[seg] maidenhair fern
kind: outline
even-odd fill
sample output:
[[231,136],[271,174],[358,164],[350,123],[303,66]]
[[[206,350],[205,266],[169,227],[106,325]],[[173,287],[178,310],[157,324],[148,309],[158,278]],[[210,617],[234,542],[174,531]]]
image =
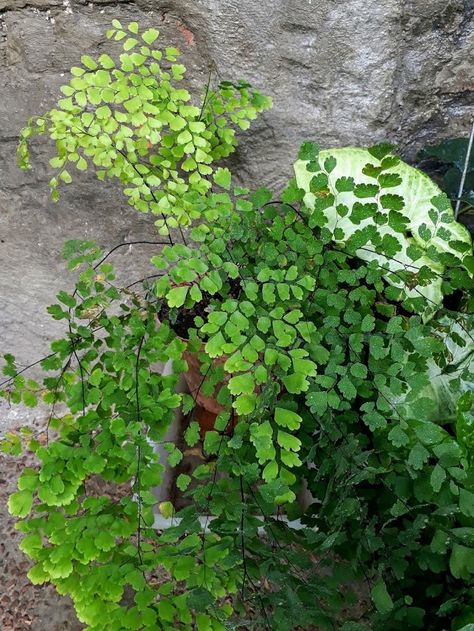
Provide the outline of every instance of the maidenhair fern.
[[246,130],[259,113],[271,105],[271,101],[245,83],[221,82],[216,88],[209,86],[197,101],[182,84],[186,69],[178,60],[181,52],[175,48],[160,49],[155,46],[159,33],[155,28],[140,33],[137,23],[130,23],[126,29],[115,19],[112,29],[107,32],[107,37],[123,42],[123,52],[117,61],[104,52],[97,60],[87,55],[81,56],[81,66],[71,68],[72,80],[61,88],[64,96],[53,110],[31,120],[22,132],[19,153],[20,167],[29,167],[29,142],[32,136],[47,134],[56,142],[57,155],[49,163],[57,170],[50,182],[54,201],[59,198],[58,185],[72,182],[72,169],[83,171],[93,167],[99,179],[118,178],[130,205],[142,212],[151,212],[164,217],[157,222],[163,234],[168,234],[168,229],[189,225],[197,217],[196,202],[212,186],[207,178],[214,173],[213,161],[227,156],[236,149],[235,126]]
[[[105,256],[90,242],[69,242],[64,250],[70,268],[80,271],[74,292],[62,291],[48,312],[66,325],[64,336],[54,342],[41,367],[52,374],[39,383],[25,379],[7,354],[2,396],[34,407],[39,397],[52,408],[44,433],[30,437],[11,434],[2,442],[4,451],[18,454],[24,441],[40,463],[23,471],[8,505],[25,537],[20,546],[36,563],[28,574],[34,583],[50,582],[73,599],[79,618],[92,631],[143,629],[216,631],[239,628],[272,629],[314,628],[350,631],[469,630],[474,620],[474,488],[472,360],[473,262],[469,237],[454,221],[449,203],[427,177],[403,164],[388,146],[320,151],[315,143],[304,143],[295,166],[296,174],[277,201],[267,188],[250,192],[233,186],[229,170],[210,165],[235,147],[230,122],[243,126],[269,102],[243,83],[209,89],[198,106],[190,106],[188,92],[171,86],[185,73],[174,49],[150,49],[158,33],[152,29],[140,35],[135,22],[124,30],[116,20],[109,36],[124,42],[119,65],[105,54],[96,61],[84,56],[58,107],[28,125],[19,153],[27,160],[26,140],[35,132],[48,133],[56,142],[54,194],[58,180],[70,181],[69,161],[81,170],[92,162],[99,177],[118,177],[133,207],[163,215],[161,227],[186,227],[182,243],[160,242],[153,260],[158,276],[120,287]],[[221,411],[202,441],[195,419],[197,392],[179,393],[178,380],[188,369],[184,351],[196,353],[203,373],[199,390],[210,397],[216,390]],[[192,474],[181,473],[176,482],[190,504],[177,512],[172,496],[158,506],[152,490],[162,482],[164,466],[174,467],[202,442],[202,461]],[[179,408],[190,421],[182,445],[168,440],[168,431]],[[181,518],[161,533],[154,528],[154,514]],[[432,392],[441,388],[450,405],[441,405]],[[159,459],[154,442],[166,449],[166,462]],[[296,499],[306,486],[309,507]],[[159,373],[157,363],[171,369]],[[290,527],[299,518],[302,529]]]

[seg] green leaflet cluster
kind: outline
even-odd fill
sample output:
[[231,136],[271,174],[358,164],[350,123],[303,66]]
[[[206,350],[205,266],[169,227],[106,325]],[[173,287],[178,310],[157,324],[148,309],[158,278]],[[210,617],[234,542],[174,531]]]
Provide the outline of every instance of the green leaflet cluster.
[[[305,145],[301,154],[312,152],[312,188],[320,196],[301,206],[303,191],[291,183],[279,202],[271,202],[271,194],[263,188],[246,200],[236,197],[237,216],[224,212],[213,234],[200,246],[198,266],[195,253],[180,246],[166,248],[155,264],[171,271],[156,284],[158,296],[166,297],[169,307],[189,311],[207,295],[210,303],[208,318],[195,317],[196,332],[189,335],[196,351],[204,346],[202,361],[210,392],[229,375],[218,401],[232,406],[241,419],[228,446],[238,451],[253,444],[261,473],[260,494],[274,504],[294,502],[299,481],[303,475],[315,500],[312,522],[320,533],[309,538],[327,554],[334,551],[361,572],[367,558],[377,559],[378,573],[370,582],[379,628],[423,628],[429,615],[449,616],[456,609],[473,611],[468,589],[427,615],[428,601],[457,587],[434,579],[416,605],[403,589],[417,581],[410,575],[408,557],[418,559],[415,572],[447,573],[472,584],[472,549],[457,542],[456,530],[472,518],[474,499],[467,438],[472,416],[472,385],[462,400],[468,414],[458,413],[457,431],[451,414],[445,417],[428,389],[443,378],[446,395],[455,401],[472,382],[472,318],[466,314],[450,314],[447,327],[442,307],[437,319],[426,319],[433,311],[432,300],[422,290],[435,280],[447,295],[464,291],[466,300],[460,310],[472,310],[471,241],[452,219],[447,202],[437,191],[426,214],[432,222],[437,207],[446,211],[437,230],[448,240],[437,250],[429,246],[430,260],[442,260],[442,273],[420,263],[415,272],[404,265],[392,276],[390,264],[402,250],[385,226],[403,239],[408,224],[403,197],[387,194],[398,208],[363,208],[369,221],[361,228],[361,202],[345,207],[341,214],[356,227],[348,240],[337,233],[337,220],[330,227],[323,211],[337,204],[328,186],[328,173],[337,169],[337,150],[325,152],[321,158],[315,145]],[[378,191],[369,190],[376,197],[384,187],[407,185],[399,175],[378,171],[377,163],[401,164],[386,146],[366,151],[372,162],[364,167],[380,179]],[[336,179],[336,189],[355,189],[354,176]],[[207,433],[206,449],[217,454],[218,434]],[[379,501],[370,509],[363,499],[369,484]],[[377,256],[361,257],[358,252],[369,243]],[[226,362],[215,370],[211,359],[225,356]],[[227,206],[232,200],[219,192],[219,202]],[[399,519],[405,527],[387,528]],[[435,545],[443,531],[445,546]],[[445,516],[438,522],[434,510]],[[400,292],[400,279],[408,291]],[[334,558],[326,562],[334,571]]]
[[[27,159],[26,139],[35,132],[48,132],[57,142],[56,166],[63,174],[68,162],[93,161],[99,177],[119,177],[134,207],[164,214],[160,228],[184,226],[192,243],[163,243],[152,260],[160,276],[118,287],[112,267],[92,242],[68,242],[64,251],[71,270],[80,270],[74,293],[63,291],[48,312],[67,327],[41,366],[49,373],[41,383],[26,379],[7,355],[2,397],[34,407],[40,398],[52,411],[43,435],[9,434],[2,443],[3,451],[17,455],[25,441],[40,464],[24,470],[8,505],[25,535],[21,548],[36,562],[29,574],[34,583],[52,582],[61,594],[71,594],[79,617],[91,631],[123,631],[130,629],[219,631],[235,628],[273,629],[310,628],[350,631],[469,630],[474,621],[473,334],[473,261],[470,238],[453,220],[450,205],[430,180],[407,167],[384,145],[365,150],[320,150],[314,143],[303,143],[292,179],[277,201],[266,188],[253,192],[233,186],[229,169],[208,166],[235,146],[227,132],[229,121],[244,127],[268,102],[242,83],[207,90],[200,107],[192,109],[184,92],[171,86],[185,71],[176,61],[176,51],[151,49],[158,32],[114,23],[109,36],[124,43],[119,66],[104,54],[96,61],[84,56],[59,108],[26,128],[19,152]],[[195,417],[197,393],[177,394],[178,379],[187,369],[184,350],[196,353],[201,363],[203,395],[216,394],[222,410],[202,441]],[[175,482],[190,504],[176,513],[172,496],[158,507],[152,489],[162,481],[163,466],[177,467],[188,449],[202,457],[193,474],[181,473]],[[179,408],[190,417],[182,446],[165,438]],[[163,533],[153,529],[155,511],[181,519]],[[308,508],[296,500],[304,485],[311,495]],[[86,114],[92,116],[87,135],[76,131]],[[168,459],[160,461],[152,443],[163,444]],[[297,531],[280,518],[300,519],[304,527]]]
[[157,221],[162,234],[168,234],[168,229],[188,225],[199,216],[194,208],[197,198],[211,188],[207,177],[214,172],[213,161],[227,156],[236,149],[235,126],[246,130],[256,115],[271,106],[271,101],[245,83],[222,82],[215,88],[209,83],[199,102],[193,105],[190,92],[181,86],[186,68],[178,62],[180,51],[175,48],[157,49],[155,44],[160,32],[153,28],[140,33],[138,23],[132,22],[126,29],[115,19],[107,37],[123,43],[123,52],[117,61],[104,52],[98,59],[83,55],[80,66],[71,68],[73,78],[60,89],[64,95],[57,107],[34,119],[22,131],[18,154],[20,167],[29,168],[29,142],[33,136],[48,134],[55,142],[57,154],[49,163],[58,171],[50,182],[54,201],[59,198],[58,185],[72,182],[71,168],[82,171],[92,168],[99,179],[118,178],[131,206],[142,212],[150,212],[164,216]]
[[[454,220],[453,211],[448,199],[427,175],[403,162],[396,156],[390,155],[390,146],[386,145],[371,151],[352,147],[322,151],[316,161],[309,151],[302,151],[300,160],[294,165],[298,186],[305,190],[305,202],[316,209],[325,228],[331,231],[334,241],[352,249],[364,260],[375,259],[387,268],[387,277],[395,287],[400,287],[407,298],[418,303],[418,309],[423,303],[423,297],[427,298],[426,315],[436,311],[443,298],[441,274],[445,267],[464,266],[473,274],[474,268],[470,236],[466,229]],[[412,287],[406,273],[417,276],[416,287]]]
[[[41,387],[37,384],[35,393],[52,406],[50,422],[44,433],[31,440],[28,445],[40,462],[38,469],[26,468],[18,480],[18,491],[9,497],[9,512],[20,518],[27,518],[33,508],[34,514],[17,525],[26,534],[20,548],[36,562],[28,574],[34,584],[51,581],[62,594],[68,593],[73,599],[79,619],[93,629],[189,628],[193,621],[202,629],[224,629],[217,619],[226,617],[226,607],[211,625],[207,613],[190,614],[187,599],[196,582],[195,572],[206,571],[200,563],[202,541],[197,534],[168,547],[163,541],[159,553],[149,541],[155,537],[153,507],[157,502],[151,490],[160,484],[163,466],[157,459],[153,444],[162,441],[182,398],[175,392],[177,377],[186,367],[181,357],[184,345],[166,325],[158,325],[153,308],[137,298],[122,304],[118,314],[107,316],[107,309],[124,295],[111,285],[114,278],[110,264],[91,265],[102,254],[89,243],[70,242],[66,248],[73,267],[84,266],[74,293],[61,292],[58,297],[60,302],[49,309],[53,318],[67,321],[68,335],[52,344],[52,355],[42,362],[43,369],[57,373],[56,377],[46,377]],[[12,376],[11,387],[2,393],[14,401],[22,392],[25,384],[16,374],[13,358],[9,357],[4,373]],[[209,589],[216,596],[233,590],[232,571],[221,580],[215,577]],[[158,567],[166,568],[166,580],[162,580],[156,592],[147,585],[147,574]],[[118,488],[122,492],[94,493],[90,489],[98,475],[111,489]],[[183,456],[173,443],[166,443],[170,465],[175,466]],[[173,374],[164,377],[150,366],[169,361],[173,363]],[[127,588],[136,594],[134,606],[123,609],[119,604]],[[215,535],[209,535],[209,549],[204,552],[212,558]],[[47,440],[53,430],[59,433],[58,440]],[[186,558],[192,553],[197,558],[190,563]],[[177,588],[184,592],[167,597]],[[196,520],[187,525],[199,529]],[[67,413],[58,413],[66,405]]]

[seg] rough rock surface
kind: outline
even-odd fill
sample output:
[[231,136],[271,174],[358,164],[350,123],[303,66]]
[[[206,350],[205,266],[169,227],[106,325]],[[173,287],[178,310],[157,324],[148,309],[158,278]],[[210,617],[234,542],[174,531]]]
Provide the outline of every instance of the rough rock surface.
[[[182,49],[196,93],[206,81],[209,64],[214,64],[220,78],[246,78],[273,97],[275,106],[247,134],[241,134],[241,145],[232,163],[239,178],[249,186],[262,185],[278,189],[291,173],[291,164],[303,139],[318,139],[323,146],[370,143],[388,138],[400,146],[405,157],[413,158],[421,145],[447,137],[467,134],[473,115],[474,0],[234,0],[0,0],[0,352],[13,351],[24,365],[40,356],[47,348],[47,339],[57,328],[44,311],[60,287],[70,284],[59,254],[65,238],[95,238],[104,248],[128,240],[151,238],[153,220],[130,210],[117,188],[87,177],[64,190],[59,206],[49,201],[47,161],[49,150],[43,143],[36,144],[32,171],[23,174],[16,168],[15,151],[19,131],[26,118],[52,106],[67,72],[85,50],[91,54],[104,50],[103,33],[113,17],[159,28],[163,40]],[[34,590],[16,591],[18,612],[32,606],[30,623],[19,620],[13,628],[0,618],[1,629],[45,631],[67,628],[65,618],[74,619],[69,609],[55,603],[49,591],[42,601]],[[144,275],[152,247],[120,249],[113,258],[130,282]],[[0,431],[19,420],[0,410]],[[2,464],[1,478],[11,480],[17,471]],[[22,573],[20,554],[13,577]],[[13,572],[11,562],[4,570],[10,579]]]

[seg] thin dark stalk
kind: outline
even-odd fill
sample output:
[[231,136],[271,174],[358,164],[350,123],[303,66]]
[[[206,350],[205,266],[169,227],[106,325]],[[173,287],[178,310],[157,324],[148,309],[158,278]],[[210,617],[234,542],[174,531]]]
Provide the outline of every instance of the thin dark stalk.
[[129,289],[134,286],[138,284],[142,283],[147,280],[160,277],[164,275],[162,274],[153,274],[141,278],[125,286],[125,289]]
[[35,366],[52,357],[58,354],[57,352],[53,352],[31,363],[22,369],[17,372],[12,376],[5,380],[0,383],[0,388],[8,384],[13,381],[16,377],[29,370]]
[[[169,242],[160,241],[156,241],[136,240],[138,241],[124,242],[116,245],[105,254],[93,267],[94,270],[98,268],[109,256],[119,249],[126,246],[139,245],[169,245]],[[73,293],[73,298],[79,293],[77,287]]]
[[244,517],[245,498],[243,486],[243,482],[242,475],[240,475],[239,480],[241,500],[242,508],[241,506],[240,525],[241,549],[242,557],[243,571],[243,575],[241,589],[241,596],[243,602],[244,600],[245,582],[248,576],[245,545],[244,526]]
[[471,129],[464,165],[457,198],[454,215],[456,220],[458,218],[459,210],[467,173],[471,154],[474,137],[474,120],[473,118]]
[[208,78],[202,103],[200,113],[198,119],[200,121],[201,121],[205,106],[206,106],[208,98],[210,87],[212,75],[212,73],[214,69],[212,62],[209,66]]
[[55,400],[53,401],[46,428],[46,444],[49,445],[49,431],[52,419],[54,415],[56,402],[56,398],[59,386],[63,378],[66,371],[69,367],[71,363],[74,353],[72,350],[67,361],[63,366],[61,370],[60,374],[58,378],[53,392],[54,392]]
[[[137,459],[136,482],[136,486],[138,510],[137,537],[137,550],[141,566],[143,563],[141,547],[142,527],[141,521],[142,517],[141,480],[140,482],[141,470],[141,445],[139,441],[137,448]],[[140,356],[145,338],[144,334],[140,340],[136,356],[135,371],[135,387],[136,409],[137,422],[141,423],[141,412],[139,394],[139,370]]]
[[75,349],[73,352],[79,367],[81,382],[82,407],[82,416],[85,416],[86,403],[85,392],[85,388],[84,369],[81,361]]
[[121,243],[113,247],[94,267],[96,270],[111,254],[117,250],[122,247],[136,245],[169,245],[168,241],[158,241],[136,240],[138,241],[133,241]]

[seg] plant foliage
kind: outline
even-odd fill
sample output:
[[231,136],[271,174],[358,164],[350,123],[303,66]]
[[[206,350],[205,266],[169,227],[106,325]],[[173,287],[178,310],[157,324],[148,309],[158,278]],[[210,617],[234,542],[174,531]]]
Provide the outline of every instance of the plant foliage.
[[214,173],[213,162],[232,153],[236,145],[234,125],[246,130],[258,113],[270,106],[271,101],[245,83],[222,82],[213,90],[209,84],[200,102],[192,105],[190,92],[181,86],[187,68],[178,62],[180,51],[175,48],[160,49],[155,46],[159,33],[155,28],[140,33],[136,22],[125,28],[115,19],[106,37],[123,42],[123,52],[116,61],[104,52],[97,60],[83,54],[80,66],[71,68],[72,79],[60,89],[64,96],[53,110],[31,120],[22,131],[18,154],[20,167],[29,167],[29,142],[33,136],[48,134],[55,142],[57,154],[49,163],[57,172],[50,182],[53,199],[59,199],[58,185],[72,182],[72,170],[84,171],[91,166],[99,179],[118,178],[131,206],[142,212],[150,212],[163,216],[158,222],[162,234],[168,234],[168,229],[189,225],[197,216],[194,207],[196,200],[210,188],[208,177]]
[[[62,172],[68,162],[92,161],[99,177],[119,177],[134,208],[164,214],[159,228],[184,226],[191,242],[165,244],[152,259],[161,277],[124,289],[115,284],[112,266],[92,242],[69,242],[64,250],[70,268],[80,271],[74,292],[61,292],[49,313],[65,324],[65,336],[55,341],[42,367],[51,374],[40,384],[26,379],[7,355],[3,395],[13,402],[34,406],[38,398],[52,407],[47,442],[36,436],[27,441],[39,460],[38,467],[25,469],[8,505],[25,537],[20,547],[36,562],[28,574],[34,583],[50,582],[72,597],[80,620],[92,631],[136,629],[190,630],[319,628],[345,631],[468,628],[474,621],[474,406],[472,364],[473,259],[468,234],[454,222],[449,202],[428,178],[404,165],[388,146],[322,151],[312,142],[302,144],[295,175],[277,201],[267,189],[248,191],[232,185],[229,170],[206,166],[235,147],[228,120],[243,126],[269,102],[242,83],[209,90],[199,109],[185,104],[190,96],[170,86],[185,70],[174,64],[177,52],[149,50],[156,31],[140,34],[134,22],[126,29],[116,22],[109,35],[125,42],[119,68],[105,54],[97,61],[84,57],[58,108],[27,126],[19,154],[27,156],[26,141],[33,131],[47,132],[57,143],[58,155],[53,164]],[[184,438],[192,448],[200,438],[193,416],[197,393],[177,393],[178,377],[187,370],[184,350],[198,353],[203,378],[200,391],[215,395],[223,410],[202,442],[206,460],[190,476],[180,475],[177,486],[192,500],[172,527],[160,532],[154,528],[155,495],[165,467],[179,464],[183,452],[165,436],[180,406],[192,420]],[[8,436],[3,449],[18,454],[20,437]],[[165,442],[168,463],[160,462],[152,444]],[[297,498],[305,484],[311,495],[309,507],[302,507]],[[96,479],[123,493],[93,492]],[[428,390],[443,382],[443,405]],[[164,516],[175,515],[171,501],[160,505]],[[171,367],[170,374],[156,370],[157,361]],[[178,327],[186,321],[186,340]],[[304,528],[291,527],[298,517]],[[172,70],[161,69],[165,57]]]
[[[468,146],[468,138],[451,138],[434,145],[427,145],[419,152],[420,166],[439,182],[442,188],[454,203],[457,198],[465,165]],[[468,212],[474,206],[474,156],[471,154],[467,167],[465,180],[461,197],[461,213]]]

